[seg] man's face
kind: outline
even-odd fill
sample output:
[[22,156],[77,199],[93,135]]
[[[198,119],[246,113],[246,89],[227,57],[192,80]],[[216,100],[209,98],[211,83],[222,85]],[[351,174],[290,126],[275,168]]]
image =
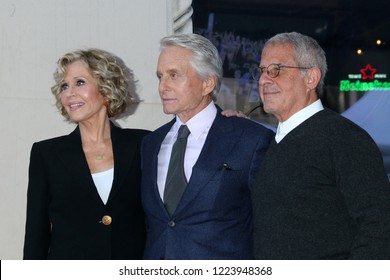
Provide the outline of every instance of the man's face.
[[184,123],[206,107],[211,101],[211,93],[213,89],[208,84],[207,80],[202,80],[197,74],[194,68],[190,63],[191,51],[182,47],[170,46],[162,50],[158,60],[157,69],[156,73],[159,80],[159,93],[162,101],[164,113],[169,114],[177,114],[183,123]]
[[[285,121],[295,113],[307,106],[313,102],[313,94],[310,94],[309,90],[306,86],[306,76],[301,74],[301,69],[291,68],[281,68],[278,76],[272,79],[267,73],[267,69],[266,68],[260,77],[259,84],[259,88],[260,96],[263,102],[264,110],[268,113],[272,114],[281,122]],[[263,49],[260,67],[268,67],[271,64],[279,64],[289,66],[302,66],[306,67],[309,65],[298,65],[295,61],[295,51],[293,47],[287,44],[271,44]]]

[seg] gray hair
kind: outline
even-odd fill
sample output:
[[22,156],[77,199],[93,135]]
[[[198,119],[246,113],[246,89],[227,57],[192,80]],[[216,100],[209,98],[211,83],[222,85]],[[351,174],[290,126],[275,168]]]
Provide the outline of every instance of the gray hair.
[[[325,53],[321,47],[316,40],[308,36],[295,32],[289,33],[281,33],[274,36],[267,41],[264,46],[265,47],[271,44],[288,44],[292,46],[295,50],[296,55],[295,60],[299,66],[310,67],[318,67],[321,72],[321,77],[318,85],[316,90],[317,94],[321,93],[324,86],[324,81],[327,70],[327,65]],[[301,70],[304,72],[307,70]]]
[[205,79],[213,75],[216,79],[216,86],[213,91],[213,99],[219,90],[222,82],[223,69],[222,71],[222,62],[217,49],[209,40],[202,36],[197,34],[177,34],[168,36],[161,39],[160,44],[160,50],[170,46],[176,46],[184,48],[189,50],[193,53],[190,59],[190,63],[197,73],[197,74],[201,79]]

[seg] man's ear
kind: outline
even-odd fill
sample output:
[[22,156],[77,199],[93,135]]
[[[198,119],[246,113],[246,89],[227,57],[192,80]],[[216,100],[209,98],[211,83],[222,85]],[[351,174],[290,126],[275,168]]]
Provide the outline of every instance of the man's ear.
[[203,80],[203,95],[207,95],[209,94],[215,89],[216,85],[216,77],[214,76],[210,76]]
[[318,67],[314,67],[310,69],[309,69],[306,74],[306,78],[305,76],[307,87],[310,89],[315,89],[318,85],[321,78],[321,72],[319,68]]

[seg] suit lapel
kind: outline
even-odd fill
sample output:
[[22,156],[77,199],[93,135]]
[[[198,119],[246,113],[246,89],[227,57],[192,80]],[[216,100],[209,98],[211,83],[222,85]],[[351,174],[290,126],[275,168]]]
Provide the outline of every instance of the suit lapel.
[[152,190],[154,196],[158,202],[159,206],[162,210],[160,211],[166,211],[163,201],[161,199],[157,183],[158,160],[158,156],[161,145],[167,134],[175,122],[175,117],[172,121],[166,124],[159,129],[155,131],[154,137],[152,137],[150,142],[146,150],[144,152],[148,155],[143,158],[143,162],[147,162],[151,165],[147,169],[150,173],[151,178],[152,182]]
[[[182,209],[197,196],[197,194],[203,190],[214,175],[223,168],[224,161],[239,139],[241,134],[241,130],[233,126],[232,121],[228,118],[221,116],[219,109],[215,120],[211,127],[203,148],[197,161],[193,168],[192,174],[186,190],[178,207],[177,212],[179,213],[181,209]],[[223,145],[221,145],[221,137],[223,137]]]
[[114,159],[114,177],[112,186],[107,203],[108,204],[117,193],[122,185],[122,182],[129,173],[132,164],[140,164],[137,162],[135,163],[133,159],[134,158],[134,154],[137,150],[135,144],[131,143],[128,138],[124,137],[121,128],[117,127],[112,123],[110,121],[111,129],[111,136],[112,144]]
[[91,195],[92,199],[98,200],[102,203],[99,195],[94,184],[82,147],[81,138],[80,133],[78,125],[75,130],[65,138],[65,141],[60,142],[56,148],[56,152],[59,158],[63,161],[64,165],[64,170],[67,170],[67,174],[73,177],[79,187],[84,189],[84,191]]

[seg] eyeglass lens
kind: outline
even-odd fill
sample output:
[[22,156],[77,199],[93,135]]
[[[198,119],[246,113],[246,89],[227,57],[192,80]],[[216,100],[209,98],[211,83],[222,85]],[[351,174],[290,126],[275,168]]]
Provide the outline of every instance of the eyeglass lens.
[[278,64],[271,64],[267,67],[263,67],[259,69],[261,69],[261,73],[263,73],[265,69],[266,71],[268,76],[271,76],[269,77],[274,78],[278,76],[279,75],[280,67]]
[[252,74],[253,79],[257,81],[259,80],[261,75],[265,72],[266,72],[268,76],[272,78],[276,78],[279,75],[280,67],[278,64],[271,64],[267,67],[263,66],[264,67],[259,67],[254,70]]

